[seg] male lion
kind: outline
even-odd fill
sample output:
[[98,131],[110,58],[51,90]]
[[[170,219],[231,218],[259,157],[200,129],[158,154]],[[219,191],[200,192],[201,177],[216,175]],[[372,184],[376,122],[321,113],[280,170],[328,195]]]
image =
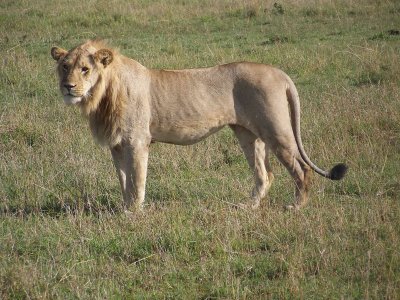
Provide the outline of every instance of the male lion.
[[197,143],[227,125],[232,129],[237,138],[255,177],[255,186],[252,192],[250,205],[254,208],[258,207],[271,185],[273,177],[268,161],[268,154],[271,149],[294,178],[296,191],[294,204],[287,207],[298,209],[306,203],[312,169],[320,175],[333,180],[339,180],[345,175],[347,168],[344,164],[338,164],[329,171],[325,171],[317,167],[308,157],[302,145],[300,133],[300,107],[298,94],[293,82],[283,71],[267,65],[247,62],[233,63],[207,68],[176,70],[155,70],[146,68],[136,61],[122,55],[99,40],[90,40],[68,51],[54,46],[51,50],[51,54],[58,64],[57,68],[60,81],[60,89],[66,104],[75,104],[81,107],[83,113],[88,119],[93,136],[98,142],[109,146],[119,178],[123,196],[125,209],[141,210],[144,202],[149,145],[153,142],[160,142],[187,145]]

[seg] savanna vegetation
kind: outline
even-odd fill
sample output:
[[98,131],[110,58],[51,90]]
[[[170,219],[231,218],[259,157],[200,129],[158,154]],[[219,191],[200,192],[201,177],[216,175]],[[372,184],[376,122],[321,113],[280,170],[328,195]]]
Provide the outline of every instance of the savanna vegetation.
[[[220,0],[143,0],[53,1],[1,0],[0,8],[0,299],[281,299],[400,299],[400,2],[395,0],[302,0],[298,1]],[[326,168],[344,160],[350,167],[347,177],[338,183],[314,175],[309,205],[299,212],[285,212],[282,207],[293,200],[293,183],[286,170],[272,157],[275,180],[268,196],[257,211],[238,209],[236,205],[248,197],[253,185],[252,175],[237,142],[228,128],[198,144],[186,147],[161,144],[151,146],[145,213],[130,218],[122,213],[119,186],[109,152],[93,142],[87,124],[76,107],[65,107],[59,94],[54,62],[50,56],[50,47],[57,45],[68,49],[90,38],[103,37],[123,53],[152,68],[179,68],[198,67],[243,60],[272,64],[282,69],[294,79],[300,94],[302,109],[302,138],[309,156],[319,165]]]

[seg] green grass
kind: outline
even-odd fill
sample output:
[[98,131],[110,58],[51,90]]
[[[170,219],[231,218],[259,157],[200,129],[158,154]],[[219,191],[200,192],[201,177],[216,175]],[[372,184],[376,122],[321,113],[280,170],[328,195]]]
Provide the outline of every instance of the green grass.
[[[7,299],[165,299],[314,299],[398,299],[400,295],[400,38],[400,2],[363,0],[359,1],[238,1],[211,0],[135,1],[4,1],[0,2],[0,221],[0,299]],[[348,175],[342,182],[330,182],[315,175],[309,205],[299,213],[287,213],[281,209],[293,199],[293,183],[285,170],[272,158],[275,180],[268,199],[264,201],[258,211],[237,210],[233,205],[248,197],[253,184],[252,177],[235,139],[227,129],[194,146],[186,147],[158,144],[151,146],[145,214],[131,219],[121,214],[119,183],[113,169],[110,154],[93,142],[87,125],[76,108],[65,107],[59,94],[54,62],[50,56],[50,47],[57,45],[68,49],[85,40],[97,36],[106,38],[124,54],[152,68],[175,68],[198,67],[243,60],[274,64],[294,78],[302,101],[302,134],[306,150],[317,164],[327,168],[337,162],[345,161],[351,167]]]

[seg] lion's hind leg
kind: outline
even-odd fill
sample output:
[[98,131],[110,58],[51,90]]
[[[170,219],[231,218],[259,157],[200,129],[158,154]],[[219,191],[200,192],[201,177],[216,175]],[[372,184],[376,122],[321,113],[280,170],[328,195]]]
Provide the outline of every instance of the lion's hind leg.
[[293,179],[295,183],[295,200],[293,204],[286,206],[286,209],[299,209],[305,205],[308,201],[308,194],[311,181],[312,170],[302,159],[297,149],[293,149],[290,147],[286,147],[281,144],[276,148],[275,152],[277,156],[280,161],[286,168],[289,172]]
[[262,140],[260,139],[250,131],[240,126],[232,125],[231,127],[234,132],[245,155],[247,161],[251,169],[254,173],[255,182],[255,186],[252,191],[251,196],[251,208],[255,209],[259,207],[261,201],[266,195],[272,183],[274,177],[273,177],[268,160],[268,150]]

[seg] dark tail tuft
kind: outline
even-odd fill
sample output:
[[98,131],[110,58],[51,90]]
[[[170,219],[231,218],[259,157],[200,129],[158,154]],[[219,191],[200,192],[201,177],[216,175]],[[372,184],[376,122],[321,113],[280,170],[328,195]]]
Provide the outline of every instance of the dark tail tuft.
[[345,164],[341,163],[335,166],[330,170],[329,177],[332,180],[338,180],[342,179],[345,175],[347,171],[348,167]]

